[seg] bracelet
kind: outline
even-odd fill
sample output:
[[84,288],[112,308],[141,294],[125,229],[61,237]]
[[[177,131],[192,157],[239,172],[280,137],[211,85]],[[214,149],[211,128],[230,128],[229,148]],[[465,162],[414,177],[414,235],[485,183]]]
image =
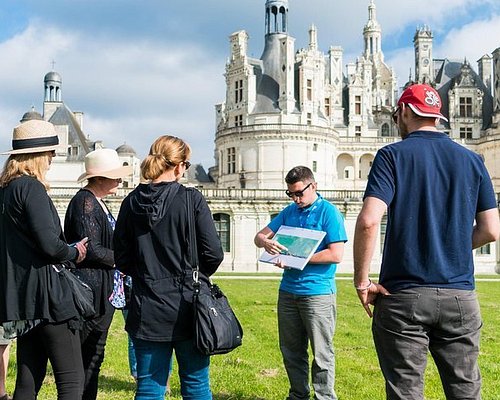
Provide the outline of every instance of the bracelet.
[[359,286],[355,286],[355,289],[358,291],[363,291],[367,290],[371,287],[373,286],[373,281],[372,283],[371,279],[367,279],[369,280],[369,284],[367,286],[363,287]]

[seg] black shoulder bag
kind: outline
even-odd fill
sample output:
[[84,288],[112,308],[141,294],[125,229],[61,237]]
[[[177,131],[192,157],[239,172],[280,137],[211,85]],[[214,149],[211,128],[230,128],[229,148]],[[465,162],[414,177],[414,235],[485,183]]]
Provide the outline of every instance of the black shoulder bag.
[[197,251],[196,230],[191,191],[187,189],[187,202],[190,258],[193,266],[193,285],[194,337],[195,344],[197,348],[202,354],[207,355],[225,354],[242,345],[243,330],[236,316],[230,306],[227,298],[218,286],[210,281],[208,291],[201,290],[204,282],[199,280],[199,267]]
[[66,284],[69,288],[72,294],[75,306],[82,318],[87,319],[93,318],[96,314],[94,306],[94,294],[92,288],[80,279],[72,272],[65,267],[64,264],[50,265],[58,274],[62,284]]

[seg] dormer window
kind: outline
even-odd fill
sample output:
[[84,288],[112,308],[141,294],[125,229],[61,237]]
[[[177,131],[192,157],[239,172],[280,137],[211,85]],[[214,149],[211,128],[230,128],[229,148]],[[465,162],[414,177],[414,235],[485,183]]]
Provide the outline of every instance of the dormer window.
[[459,100],[459,116],[462,117],[472,117],[472,98],[470,97],[460,97]]

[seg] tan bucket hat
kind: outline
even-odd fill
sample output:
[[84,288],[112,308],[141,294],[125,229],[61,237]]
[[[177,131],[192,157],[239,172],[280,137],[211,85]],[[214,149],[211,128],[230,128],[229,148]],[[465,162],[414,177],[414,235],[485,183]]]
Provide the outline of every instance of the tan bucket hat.
[[94,177],[103,177],[113,179],[123,178],[132,174],[132,166],[123,166],[119,159],[118,153],[112,149],[98,149],[88,153],[85,157],[85,172],[78,178],[77,182],[79,183],[87,179]]
[[55,150],[59,144],[59,140],[54,126],[52,123],[42,120],[28,120],[15,127],[13,131],[12,148],[13,149],[1,154],[22,154],[37,153]]

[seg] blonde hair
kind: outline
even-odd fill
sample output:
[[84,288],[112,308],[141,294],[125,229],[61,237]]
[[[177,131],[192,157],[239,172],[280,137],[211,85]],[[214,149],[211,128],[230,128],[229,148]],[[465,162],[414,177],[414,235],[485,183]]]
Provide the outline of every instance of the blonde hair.
[[49,190],[49,183],[46,181],[45,176],[50,166],[49,159],[51,151],[46,152],[22,154],[11,154],[5,163],[3,170],[0,175],[0,186],[3,187],[7,186],[12,180],[23,175],[31,176],[37,179],[45,186],[46,190]]
[[155,140],[155,141],[151,146],[148,156],[141,162],[141,174],[144,179],[149,180],[153,180],[159,177],[163,173],[168,170],[175,168],[175,166],[187,160],[191,154],[191,149],[189,145],[181,139],[177,137],[166,135],[164,135]]

